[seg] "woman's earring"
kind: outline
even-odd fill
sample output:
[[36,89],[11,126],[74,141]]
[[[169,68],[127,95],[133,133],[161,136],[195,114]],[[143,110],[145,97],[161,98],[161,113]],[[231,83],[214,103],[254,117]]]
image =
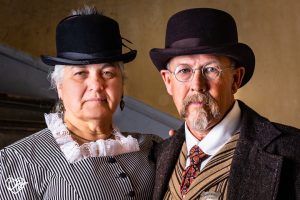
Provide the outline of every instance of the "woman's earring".
[[60,97],[59,99],[56,107],[56,111],[59,113],[63,114],[65,110],[64,103],[63,105],[63,101]]
[[122,95],[120,103],[120,108],[122,112],[124,108],[125,107],[125,103],[123,99],[123,95]]

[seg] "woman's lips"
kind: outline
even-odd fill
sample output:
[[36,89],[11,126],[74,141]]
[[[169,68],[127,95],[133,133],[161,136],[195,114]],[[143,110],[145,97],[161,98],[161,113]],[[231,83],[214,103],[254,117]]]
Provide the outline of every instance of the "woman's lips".
[[90,98],[84,101],[85,102],[107,102],[107,99],[105,98]]

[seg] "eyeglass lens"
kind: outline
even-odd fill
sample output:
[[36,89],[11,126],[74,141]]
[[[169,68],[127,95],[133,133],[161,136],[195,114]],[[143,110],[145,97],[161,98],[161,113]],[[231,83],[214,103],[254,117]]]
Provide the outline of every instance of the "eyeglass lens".
[[184,64],[185,65],[181,64],[176,67],[174,74],[177,80],[182,82],[191,81],[196,70],[200,70],[203,76],[208,80],[212,80],[217,79],[220,74],[222,70],[221,71],[220,67],[214,64],[207,65],[197,69],[194,69],[188,65]]

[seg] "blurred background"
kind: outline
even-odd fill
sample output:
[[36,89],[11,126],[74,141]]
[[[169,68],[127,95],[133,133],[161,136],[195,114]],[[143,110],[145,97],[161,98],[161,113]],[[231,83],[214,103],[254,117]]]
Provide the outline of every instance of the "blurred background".
[[[69,14],[72,9],[77,9],[87,5],[96,6],[103,14],[115,19],[119,23],[122,36],[134,43],[130,47],[139,50],[135,61],[125,66],[128,79],[125,84],[125,95],[145,105],[150,109],[163,113],[178,124],[178,115],[172,100],[167,93],[160,75],[149,58],[149,50],[154,47],[163,48],[165,35],[166,24],[169,17],[180,10],[196,7],[210,7],[219,9],[229,12],[235,19],[238,27],[239,41],[248,44],[254,51],[256,58],[256,69],[250,82],[238,91],[236,97],[246,103],[258,112],[273,121],[286,124],[300,128],[300,69],[299,65],[300,61],[300,2],[296,0],[221,0],[105,0],[49,0],[45,1],[35,0],[0,0],[0,43],[2,50],[8,57],[23,58],[20,62],[26,62],[40,71],[48,71],[47,67],[43,67],[39,60],[40,54],[56,55],[55,42],[55,29],[58,22]],[[31,88],[25,84],[20,83],[8,77],[19,70],[7,70],[13,68],[5,63],[5,73],[1,72],[0,91],[5,94],[18,93],[23,96],[36,96],[37,98],[48,99],[53,97],[46,84],[41,83],[39,88],[39,75],[27,72],[26,79],[30,79],[36,87]],[[25,89],[18,89],[24,87],[31,91],[21,94]]]

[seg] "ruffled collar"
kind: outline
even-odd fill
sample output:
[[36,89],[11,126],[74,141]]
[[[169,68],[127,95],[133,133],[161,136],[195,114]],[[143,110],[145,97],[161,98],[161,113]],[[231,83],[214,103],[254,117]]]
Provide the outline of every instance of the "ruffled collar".
[[106,140],[100,139],[94,142],[85,143],[80,145],[72,138],[69,132],[62,119],[58,113],[51,113],[49,114],[45,114],[45,120],[48,128],[52,134],[66,158],[70,163],[73,163],[89,157],[113,156],[126,153],[133,152],[141,150],[140,149],[137,139],[133,138],[130,134],[126,138],[115,126],[112,134],[115,136],[115,139],[108,139]]

